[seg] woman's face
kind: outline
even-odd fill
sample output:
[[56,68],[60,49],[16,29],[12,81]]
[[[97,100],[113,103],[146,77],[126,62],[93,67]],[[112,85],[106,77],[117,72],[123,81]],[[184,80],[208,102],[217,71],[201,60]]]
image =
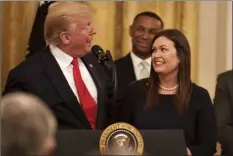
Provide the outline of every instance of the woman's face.
[[167,75],[175,72],[178,73],[178,68],[180,61],[177,55],[177,51],[175,47],[174,42],[170,40],[164,36],[161,36],[154,41],[152,48],[152,63],[154,71],[159,75]]

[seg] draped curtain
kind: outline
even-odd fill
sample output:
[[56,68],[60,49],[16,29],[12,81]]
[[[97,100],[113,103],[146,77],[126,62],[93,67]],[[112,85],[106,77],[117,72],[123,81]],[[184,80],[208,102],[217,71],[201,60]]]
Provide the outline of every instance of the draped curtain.
[[2,54],[1,61],[1,86],[2,90],[4,88],[6,79],[9,71],[14,67],[24,60],[26,52],[27,46],[27,44],[31,30],[35,15],[38,4],[38,2],[34,1],[29,2],[3,1],[5,2],[1,2],[2,12],[0,13],[2,21],[1,30],[1,50]]
[[[155,1],[151,2],[127,1],[90,1],[91,6],[95,9],[94,21],[93,23],[97,32],[96,36],[94,38],[94,44],[99,44],[105,49],[109,49],[111,52],[114,59],[117,59],[127,54],[131,49],[131,40],[129,34],[129,27],[132,23],[134,16],[143,11],[152,11],[158,14],[164,22],[166,28],[176,28],[181,30],[187,37],[190,43],[191,49],[191,66],[192,64],[191,71],[192,79],[195,83],[197,79],[197,47],[198,9],[198,2],[192,1]],[[2,44],[1,48],[2,54],[2,83],[2,88],[4,87],[7,75],[10,69],[11,69],[24,60],[28,41],[35,15],[39,2],[24,2],[16,2],[13,1],[9,2],[0,2],[2,5]]]

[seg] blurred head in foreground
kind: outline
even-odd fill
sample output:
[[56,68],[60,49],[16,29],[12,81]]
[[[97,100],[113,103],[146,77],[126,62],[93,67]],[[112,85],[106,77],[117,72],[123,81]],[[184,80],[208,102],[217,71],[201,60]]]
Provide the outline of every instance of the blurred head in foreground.
[[56,144],[55,143],[54,135],[55,135],[57,124],[55,119],[52,113],[42,101],[36,97],[32,95],[18,92],[19,93],[11,93],[4,96],[1,100],[1,152],[2,156],[19,156],[42,155],[50,155],[54,149]]

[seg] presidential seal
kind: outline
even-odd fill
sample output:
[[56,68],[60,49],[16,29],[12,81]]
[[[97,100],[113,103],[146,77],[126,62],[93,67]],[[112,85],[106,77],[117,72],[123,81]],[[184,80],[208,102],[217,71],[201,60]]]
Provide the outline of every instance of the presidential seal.
[[121,123],[116,123],[111,125],[105,129],[101,135],[99,143],[99,147],[101,155],[141,155],[143,154],[144,146],[144,142],[142,136],[138,130],[133,126],[127,123],[119,122]]

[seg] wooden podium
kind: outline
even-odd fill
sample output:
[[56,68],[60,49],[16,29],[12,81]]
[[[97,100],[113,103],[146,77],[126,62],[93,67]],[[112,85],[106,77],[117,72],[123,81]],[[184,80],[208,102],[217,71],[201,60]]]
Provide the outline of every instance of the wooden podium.
[[[58,131],[56,138],[57,140],[57,147],[55,151],[54,156],[71,156],[92,155],[100,155],[99,148],[99,140],[101,135],[103,131],[97,130],[65,130],[63,131]],[[182,156],[186,155],[186,148],[183,130],[139,130],[142,136],[144,141],[144,155],[161,156]]]

